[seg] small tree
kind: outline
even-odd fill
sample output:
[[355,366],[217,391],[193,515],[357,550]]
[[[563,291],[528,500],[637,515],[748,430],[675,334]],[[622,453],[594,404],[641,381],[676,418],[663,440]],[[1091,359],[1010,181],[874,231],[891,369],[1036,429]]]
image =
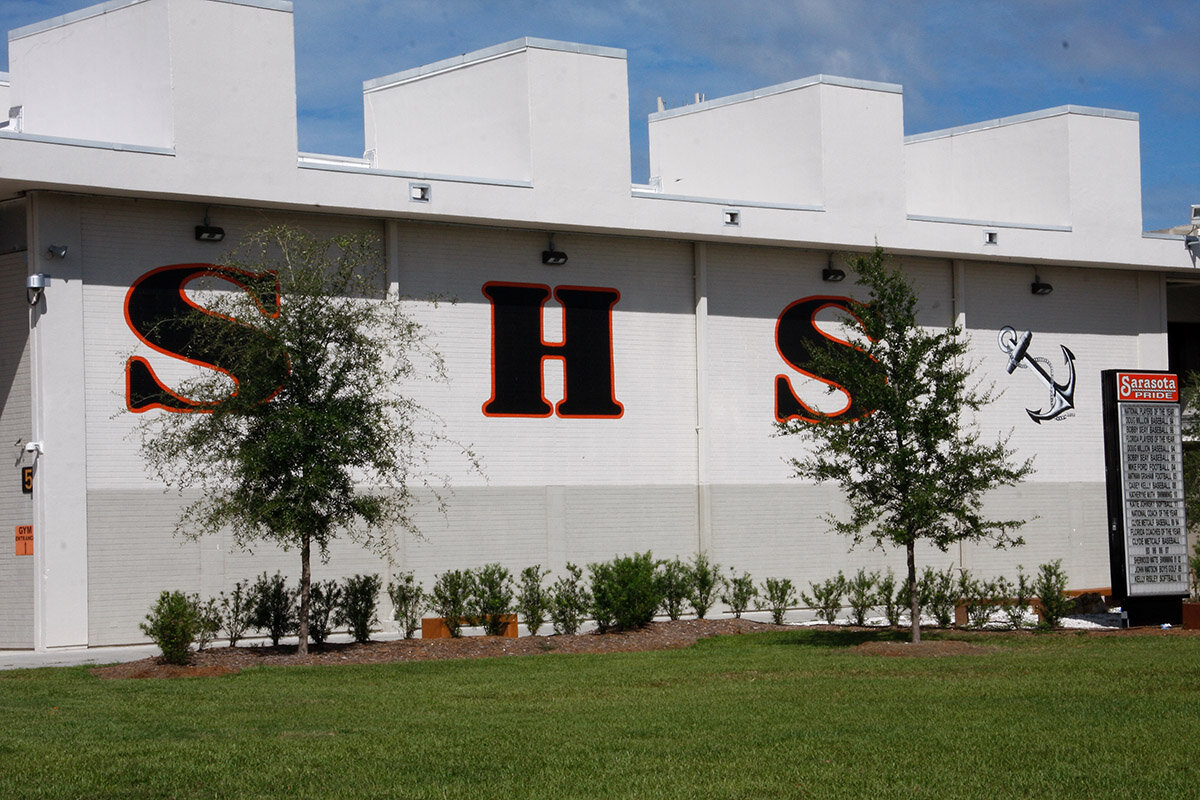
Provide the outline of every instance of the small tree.
[[382,580],[378,574],[357,574],[344,580],[341,587],[342,602],[338,610],[337,622],[346,624],[356,643],[365,643],[369,641],[371,629],[378,621],[376,614],[378,603],[378,597],[382,587]]
[[676,557],[660,563],[658,573],[663,599],[662,609],[672,621],[679,620],[691,591],[692,573],[688,565]]
[[452,638],[460,638],[464,618],[468,615],[474,590],[474,576],[470,570],[449,570],[437,576],[429,597],[430,608],[441,617]]
[[224,631],[231,647],[235,647],[240,639],[244,636],[246,629],[251,627],[254,602],[254,594],[252,588],[242,581],[237,581],[231,594],[227,596],[223,591],[219,593],[218,604],[222,630]]
[[410,639],[420,625],[421,615],[427,599],[423,588],[410,571],[397,574],[395,582],[389,584],[387,590],[393,605],[393,617],[398,622],[405,639]]
[[311,585],[309,631],[309,636],[318,647],[323,647],[340,617],[343,590],[336,580],[317,581]]
[[278,646],[281,639],[297,630],[297,592],[289,587],[284,576],[278,572],[271,576],[264,572],[259,576],[253,588],[253,609],[251,615],[251,625],[261,631],[266,632],[271,639],[273,646]]
[[690,567],[691,574],[689,600],[698,619],[704,619],[715,600],[720,588],[722,580],[719,566],[711,561],[705,553],[701,552],[696,554]]
[[181,340],[182,354],[203,365],[219,365],[181,383],[161,405],[169,408],[185,397],[188,413],[150,413],[140,426],[142,453],[159,478],[176,489],[199,489],[199,499],[187,506],[177,530],[191,537],[230,529],[241,547],[263,539],[300,551],[299,651],[307,652],[311,584],[310,563],[314,549],[327,560],[329,543],[342,534],[385,556],[391,553],[397,533],[417,533],[414,490],[426,482],[429,449],[445,439],[440,426],[418,404],[398,391],[419,376],[445,379],[443,360],[427,343],[423,326],[407,314],[399,297],[387,293],[379,237],[348,236],[320,239],[283,225],[265,230],[245,240],[214,273],[225,290],[237,283],[242,291],[204,291],[202,306],[174,316],[169,302],[153,326]]
[[849,506],[849,518],[826,517],[833,529],[859,543],[870,538],[878,545],[905,548],[913,643],[921,641],[915,544],[922,539],[945,551],[959,540],[988,541],[999,547],[1022,543],[1013,534],[1024,520],[991,520],[982,514],[982,496],[993,487],[1015,485],[1032,472],[1032,461],[1015,463],[1006,438],[984,443],[973,420],[967,419],[994,399],[990,389],[974,384],[966,359],[968,343],[959,327],[932,332],[917,325],[917,294],[899,270],[887,267],[882,249],[849,260],[869,300],[850,303],[853,314],[843,320],[852,344],[866,357],[847,357],[847,347],[827,340],[809,347],[811,372],[831,377],[865,413],[849,423],[843,416],[816,414],[813,421],[791,419],[778,424],[781,434],[799,436],[813,444],[813,451],[790,461],[797,478],[839,483]]
[[181,592],[164,590],[144,621],[138,625],[144,633],[152,639],[162,652],[162,659],[165,663],[182,665],[187,663],[190,657],[190,649],[199,632],[201,625],[195,601]]
[[851,609],[851,622],[857,626],[865,626],[867,615],[875,605],[878,595],[876,588],[880,579],[880,573],[876,571],[867,572],[866,568],[860,568],[854,575],[846,580],[846,598]]
[[740,576],[734,572],[734,568],[730,567],[730,577],[724,580],[724,589],[721,594],[722,601],[726,603],[736,618],[740,618],[743,613],[752,606],[758,592],[749,573],[744,571]]
[[474,571],[473,594],[471,601],[471,616],[475,623],[483,627],[486,636],[502,636],[506,626],[505,617],[511,613],[513,601],[512,577],[510,571],[498,563],[490,563]]
[[797,602],[794,586],[790,579],[768,578],[762,587],[760,594],[764,601],[760,607],[768,608],[771,612],[773,622],[778,625],[784,624],[784,620],[787,609]]
[[593,601],[583,583],[581,568],[569,562],[565,566],[565,573],[557,578],[551,587],[550,619],[557,634],[576,635],[585,614]]
[[549,574],[549,570],[543,570],[540,565],[533,565],[522,570],[516,600],[516,607],[527,628],[529,635],[535,636],[546,620],[551,598],[543,583],[544,578]]

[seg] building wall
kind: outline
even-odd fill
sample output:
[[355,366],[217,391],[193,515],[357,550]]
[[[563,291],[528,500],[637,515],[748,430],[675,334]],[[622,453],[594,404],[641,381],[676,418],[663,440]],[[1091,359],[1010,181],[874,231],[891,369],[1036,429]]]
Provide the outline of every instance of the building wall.
[[[562,268],[540,264],[544,233],[220,208],[209,212],[227,231],[226,244],[197,244],[190,234],[204,207],[153,201],[78,198],[78,257],[84,285],[83,315],[86,410],[87,606],[89,645],[140,641],[137,624],[163,588],[215,594],[264,571],[298,575],[298,555],[269,545],[240,551],[227,536],[190,540],[174,533],[184,498],[165,495],[140,458],[136,428],[143,416],[124,411],[124,361],[133,353],[145,354],[168,383],[188,369],[139,345],[123,318],[125,294],[139,275],[168,264],[217,261],[242,234],[284,219],[321,234],[366,230],[389,242],[389,273],[448,364],[449,383],[417,382],[405,389],[443,420],[450,438],[473,447],[483,467],[475,473],[453,444],[434,452],[429,471],[449,478],[448,511],[442,516],[428,494],[418,513],[423,537],[399,537],[391,564],[347,541],[337,543],[316,578],[411,569],[428,586],[439,572],[499,561],[514,571],[537,562],[554,571],[645,549],[662,558],[707,550],[719,564],[762,577],[789,577],[801,585],[860,567],[902,569],[901,553],[858,548],[829,532],[823,515],[843,509],[837,487],[808,485],[792,478],[788,459],[806,455],[799,440],[775,436],[775,378],[785,375],[798,396],[821,404],[821,385],[784,362],[776,343],[777,319],[793,301],[812,296],[860,296],[858,287],[821,281],[828,254],[807,250],[559,233],[554,246],[570,255]],[[1007,434],[1019,457],[1034,457],[1037,473],[1027,484],[994,493],[988,505],[998,515],[1028,519],[1025,548],[999,553],[982,546],[921,552],[922,564],[966,566],[987,576],[1062,557],[1073,586],[1107,586],[1108,570],[1101,450],[1099,371],[1111,367],[1164,367],[1163,331],[1153,325],[1160,297],[1158,279],[1121,271],[1057,268],[1040,276],[1055,285],[1052,296],[1031,296],[1029,267],[908,258],[901,263],[920,291],[922,322],[934,328],[965,319],[977,372],[1000,396],[978,420],[985,438]],[[616,289],[621,295],[612,312],[613,387],[622,414],[610,419],[495,417],[482,411],[492,394],[492,306],[483,288],[495,283]],[[1025,368],[1009,374],[996,336],[1004,325],[1034,332],[1031,351],[1064,381],[1063,345],[1076,354],[1076,408],[1057,419],[1036,424],[1025,410],[1044,407],[1050,392]],[[543,393],[553,403],[562,398],[565,365],[550,359],[543,368]],[[563,310],[551,300],[542,313],[542,339],[551,344],[562,340]],[[821,328],[835,331],[835,312],[818,315]]]
[[[33,647],[33,619],[34,559],[28,555],[18,555],[14,540],[16,526],[33,524],[32,496],[22,492],[20,467],[33,464],[32,456],[19,457],[22,449],[14,446],[5,457],[12,465],[6,470],[7,479],[0,483],[0,574],[0,647]],[[0,294],[0,339],[7,345],[0,353],[0,441],[8,443],[31,441],[31,394],[28,331],[29,309],[25,301],[24,283],[28,255],[23,251],[0,255],[0,278],[5,289]]]

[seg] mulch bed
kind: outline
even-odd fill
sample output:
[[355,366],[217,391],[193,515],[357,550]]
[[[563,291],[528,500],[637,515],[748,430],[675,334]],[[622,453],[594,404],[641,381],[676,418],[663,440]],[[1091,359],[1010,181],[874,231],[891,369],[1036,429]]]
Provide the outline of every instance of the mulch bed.
[[642,630],[601,634],[508,637],[465,636],[461,638],[415,639],[374,642],[359,644],[332,643],[318,649],[310,645],[310,652],[303,656],[297,654],[295,646],[210,647],[192,654],[191,664],[184,666],[162,664],[154,658],[93,668],[91,674],[107,679],[199,677],[230,674],[255,666],[329,665],[382,663],[563,653],[594,653],[643,651],[686,647],[705,637],[794,628],[744,619],[656,621]]
[[[353,644],[333,643],[321,648],[310,647],[308,655],[297,655],[295,646],[267,646],[211,647],[193,654],[188,666],[164,664],[153,658],[93,668],[91,674],[106,679],[208,677],[233,674],[247,668],[263,665],[277,666],[362,664],[530,655],[549,653],[599,653],[644,651],[687,647],[706,637],[776,630],[796,630],[795,626],[783,626],[737,618],[655,621],[644,629],[620,633],[538,636],[513,638],[478,636],[452,638],[399,640]],[[979,632],[972,635],[975,641],[929,638],[916,645],[900,641],[868,641],[850,648],[848,652],[868,656],[901,657],[934,657],[987,654],[998,649],[986,643],[990,636],[1033,634]],[[1070,630],[1055,635],[1196,635],[1200,632],[1177,629],[1140,628],[1119,630]],[[847,631],[840,626],[822,626],[831,631]]]

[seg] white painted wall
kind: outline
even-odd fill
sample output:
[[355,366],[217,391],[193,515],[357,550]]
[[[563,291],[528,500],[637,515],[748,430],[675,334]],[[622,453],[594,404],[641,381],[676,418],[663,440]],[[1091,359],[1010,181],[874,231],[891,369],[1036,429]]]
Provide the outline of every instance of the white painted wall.
[[821,88],[815,80],[798,82],[794,88],[780,88],[756,98],[714,100],[652,114],[649,121],[650,172],[652,181],[660,181],[663,192],[668,194],[823,206]]
[[[893,251],[968,259],[1194,270],[1181,239],[1143,239],[1139,230],[1137,121],[1128,113],[1070,107],[1065,120],[1039,113],[955,131],[903,138],[899,87],[831,77],[803,80],[652,116],[653,164],[666,180],[660,191],[630,190],[624,51],[528,38],[367,83],[367,130],[378,164],[331,158],[295,160],[295,92],[290,5],[275,1],[142,0],[105,4],[55,22],[18,31],[13,40],[13,102],[27,105],[32,134],[0,133],[0,198],[40,187],[72,188],[94,194],[202,198],[281,209],[324,209],[364,215],[779,245],[862,249],[878,242]],[[997,246],[984,249],[979,217],[1008,225]],[[80,62],[106,64],[111,73],[97,87],[80,80]],[[416,178],[433,184],[430,202],[412,203],[407,184]],[[721,203],[744,202],[739,226],[725,226]],[[47,141],[45,135],[118,140],[114,144]],[[678,194],[673,183],[699,187]]]
[[[376,150],[375,166],[344,159],[297,160],[290,6],[275,1],[143,0],[108,4],[14,36],[12,102],[25,104],[33,133],[0,132],[0,197],[30,194],[29,269],[55,276],[30,333],[31,429],[46,444],[34,498],[33,643],[40,648],[140,640],[136,624],[163,587],[212,594],[265,569],[290,571],[295,555],[261,547],[253,557],[231,550],[228,538],[182,544],[169,533],[180,506],[146,476],[123,404],[125,359],[139,347],[121,314],[125,293],[137,276],[164,264],[217,260],[241,234],[284,219],[322,231],[371,230],[391,241],[389,255],[400,289],[416,298],[449,294],[458,304],[411,303],[448,359],[451,384],[406,386],[483,459],[484,476],[471,472],[453,447],[435,452],[432,466],[455,486],[448,516],[421,505],[422,541],[402,539],[392,565],[349,544],[336,546],[323,577],[408,567],[427,583],[440,571],[499,560],[514,570],[538,562],[556,570],[634,550],[686,556],[705,545],[722,564],[805,582],[895,557],[855,552],[827,531],[820,514],[841,508],[835,489],[794,482],[784,459],[803,455],[794,441],[773,438],[774,376],[789,373],[774,345],[775,320],[793,299],[856,291],[819,280],[829,254],[881,245],[898,256],[921,290],[923,322],[934,327],[964,319],[981,375],[1005,391],[979,421],[985,435],[1009,434],[1019,454],[1037,456],[1036,478],[989,501],[1031,517],[1026,551],[1000,557],[971,547],[942,557],[989,573],[1063,557],[1074,584],[1106,585],[1098,372],[1108,367],[1165,367],[1165,274],[1194,270],[1180,239],[1140,236],[1137,122],[1126,114],[1076,110],[904,141],[901,96],[895,87],[829,78],[705,104],[652,118],[652,161],[665,179],[661,191],[630,187],[624,52],[529,39],[367,86],[368,143]],[[622,296],[613,313],[614,390],[626,413],[617,420],[487,419],[480,409],[490,395],[490,312],[481,287],[491,281],[617,288]],[[1027,415],[1047,394],[1024,370],[1008,376],[995,337],[1003,325],[1034,331],[1034,350],[1058,369],[1060,344],[1077,355],[1076,415],[1036,426]],[[229,234],[221,246],[197,243],[190,230],[207,214]],[[539,263],[550,230],[570,261],[558,269]],[[87,58],[105,66],[94,88],[77,79]],[[429,203],[412,203],[407,185],[416,178],[432,185]],[[555,400],[562,367],[545,367],[546,395]],[[1029,294],[1034,273],[1056,287],[1047,298]],[[551,341],[562,316],[553,302],[543,317]],[[737,226],[725,225],[726,200],[742,202]],[[48,244],[68,245],[67,260],[47,262]],[[168,376],[181,369],[154,353],[154,366]],[[53,137],[110,138],[118,144],[65,142]],[[987,220],[1000,223],[995,244],[984,242]],[[137,47],[150,54],[136,64],[123,54]]]
[[378,168],[526,181],[532,180],[529,104],[528,54],[525,48],[514,49],[470,64],[458,64],[424,74],[390,76],[367,82],[363,90],[365,146]]
[[[15,540],[15,526],[33,524],[33,497],[22,493],[20,467],[34,464],[31,456],[17,457],[21,450],[14,446],[6,465],[7,478],[0,486],[0,626],[0,648],[32,648],[34,643],[34,557],[26,555],[17,555],[15,546],[8,543]],[[32,438],[29,333],[29,309],[23,296],[28,254],[22,251],[0,256],[0,277],[4,287],[0,297],[0,336],[7,345],[0,353],[0,441],[23,444]]]
[[909,137],[904,148],[909,214],[1020,225],[1067,227],[1073,232],[1122,244],[1141,231],[1141,204],[1137,115],[1075,106],[1063,107]]
[[[85,297],[79,227],[79,199],[74,197],[35,195],[30,198],[31,230],[29,271],[49,273],[53,278],[40,305],[31,312],[32,439],[42,443],[34,492],[34,641],[37,648],[76,647],[88,645],[87,614],[88,520],[85,490],[87,473],[83,313]],[[51,244],[69,247],[66,259],[50,259],[47,250]]]
[[9,58],[12,92],[10,104],[23,106],[23,130],[30,133],[73,138],[170,147],[174,140],[169,7],[168,0],[92,7],[96,13],[50,27],[34,26],[9,33]]

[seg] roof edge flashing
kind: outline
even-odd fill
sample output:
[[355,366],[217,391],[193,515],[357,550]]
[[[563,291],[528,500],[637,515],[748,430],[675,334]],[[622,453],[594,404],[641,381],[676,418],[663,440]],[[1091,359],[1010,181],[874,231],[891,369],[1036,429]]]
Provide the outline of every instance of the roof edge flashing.
[[517,39],[387,75],[363,81],[363,92],[368,93],[406,82],[527,50],[538,49],[598,56],[627,60],[627,50],[617,48],[530,37],[522,37]]
[[880,82],[820,74],[815,75],[745,92],[652,113],[648,116],[650,122],[704,111],[723,106],[746,102],[757,99],[819,85],[825,85],[898,94],[903,94],[903,87],[898,84]]
[[1075,105],[1063,105],[1056,107],[949,128],[910,135],[905,137],[905,144],[914,143],[1003,127],[1070,114],[1133,121],[1139,121],[1139,116],[1136,112]]

